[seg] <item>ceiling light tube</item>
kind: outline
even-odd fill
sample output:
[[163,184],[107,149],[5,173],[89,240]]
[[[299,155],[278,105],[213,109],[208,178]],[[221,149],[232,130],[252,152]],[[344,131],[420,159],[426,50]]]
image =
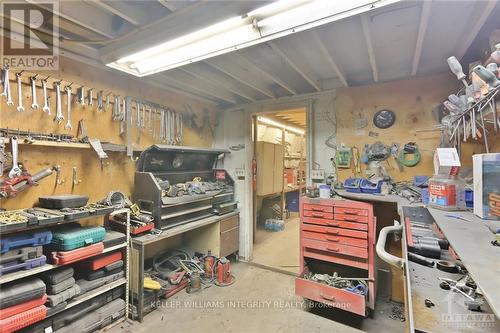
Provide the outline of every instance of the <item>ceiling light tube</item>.
[[178,67],[281,37],[312,28],[373,9],[375,6],[380,7],[400,1],[398,0],[358,0],[342,1],[320,0],[281,0],[254,10],[245,15],[231,18],[210,26],[132,54],[124,56],[113,62],[107,64],[107,66],[141,77]]

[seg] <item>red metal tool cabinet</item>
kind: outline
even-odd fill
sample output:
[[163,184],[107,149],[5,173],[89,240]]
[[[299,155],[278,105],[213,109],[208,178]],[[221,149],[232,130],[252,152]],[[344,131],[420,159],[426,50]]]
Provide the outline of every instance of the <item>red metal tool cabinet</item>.
[[[347,200],[300,197],[300,260],[301,276],[295,280],[295,290],[296,294],[305,298],[343,309],[366,317],[369,313],[369,309],[373,310],[375,303],[375,279],[374,252],[376,223],[373,213],[373,208],[371,204],[362,202]],[[314,262],[330,267],[332,272],[341,267],[344,272],[352,267],[357,272],[363,271],[364,276],[346,276],[341,273],[341,277],[363,277],[368,279],[368,295],[366,296],[310,280],[301,277],[310,271],[307,262],[313,258]]]

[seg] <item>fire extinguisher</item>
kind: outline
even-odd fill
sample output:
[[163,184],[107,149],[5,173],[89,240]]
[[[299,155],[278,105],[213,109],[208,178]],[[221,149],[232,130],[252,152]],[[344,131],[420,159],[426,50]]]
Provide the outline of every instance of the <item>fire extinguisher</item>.
[[252,160],[252,186],[254,193],[257,189],[257,184],[257,162],[255,158],[253,159]]

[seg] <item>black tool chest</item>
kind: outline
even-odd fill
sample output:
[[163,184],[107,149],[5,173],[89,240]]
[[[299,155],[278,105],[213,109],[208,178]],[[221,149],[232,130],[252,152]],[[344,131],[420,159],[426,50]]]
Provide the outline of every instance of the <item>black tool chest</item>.
[[[0,235],[0,332],[5,333],[18,331],[27,332],[67,331],[90,332],[103,328],[119,318],[125,318],[126,299],[125,294],[127,282],[126,268],[128,235],[98,226],[83,226],[79,223],[79,217],[106,216],[114,211],[114,207],[98,204],[86,204],[81,207],[68,207],[59,209],[35,208],[1,212],[0,217],[31,215],[30,225],[7,219],[1,222]],[[91,264],[96,260],[101,260],[98,266]],[[98,255],[107,256],[104,262]]]
[[234,199],[234,181],[225,170],[217,169],[217,161],[230,151],[229,150],[196,148],[164,145],[153,145],[141,153],[136,168],[133,201],[139,204],[141,212],[153,215],[155,225],[159,229],[166,229],[213,215],[219,215],[231,212],[237,208]]

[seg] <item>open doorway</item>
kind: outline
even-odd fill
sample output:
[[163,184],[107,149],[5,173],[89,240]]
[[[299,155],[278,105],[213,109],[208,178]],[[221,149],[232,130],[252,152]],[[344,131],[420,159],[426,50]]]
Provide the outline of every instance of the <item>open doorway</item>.
[[270,113],[266,112],[257,114],[254,118],[254,157],[257,167],[254,197],[254,236],[253,257],[252,261],[256,264],[282,271],[299,274],[299,198],[305,191],[307,175],[306,148],[306,108],[299,108]]

